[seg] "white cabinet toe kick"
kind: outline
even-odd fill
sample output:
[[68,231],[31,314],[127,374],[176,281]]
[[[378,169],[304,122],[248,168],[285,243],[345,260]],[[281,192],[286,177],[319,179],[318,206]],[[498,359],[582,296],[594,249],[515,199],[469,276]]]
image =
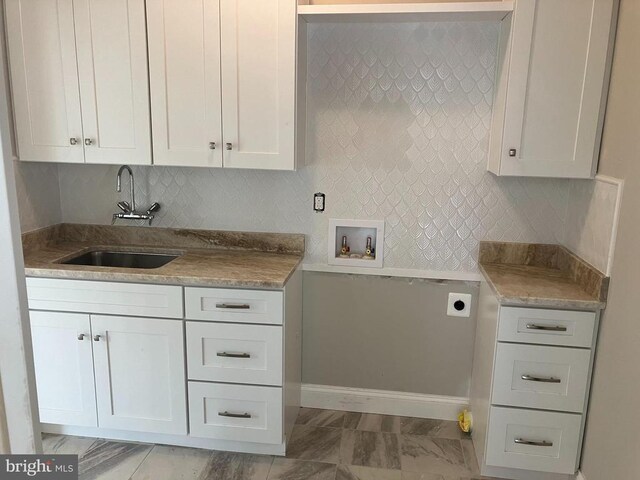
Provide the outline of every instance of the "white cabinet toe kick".
[[599,316],[598,312],[500,306],[486,281],[481,286],[472,379],[471,402],[474,424],[472,436],[482,475],[520,480],[572,480],[579,466]]
[[44,433],[59,433],[263,454],[283,455],[300,406],[302,290],[300,273],[296,271],[283,290],[266,291],[216,288],[205,288],[28,277],[27,284],[40,417]]

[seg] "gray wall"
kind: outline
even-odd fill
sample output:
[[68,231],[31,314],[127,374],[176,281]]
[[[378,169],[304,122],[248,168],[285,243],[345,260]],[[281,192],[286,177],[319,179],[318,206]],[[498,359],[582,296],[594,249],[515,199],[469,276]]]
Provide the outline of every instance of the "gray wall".
[[582,466],[582,470],[587,480],[616,479],[639,479],[638,455],[640,451],[640,411],[638,407],[640,403],[640,319],[637,294],[640,290],[640,257],[638,253],[640,234],[640,140],[640,55],[637,50],[640,43],[640,3],[636,0],[622,0],[611,86],[600,165],[600,173],[625,179],[619,227],[612,271],[609,301],[602,320],[596,360]]
[[[474,283],[308,272],[304,273],[303,356],[303,383],[468,397],[472,363],[478,285]],[[446,317],[448,292],[473,293],[473,304],[470,318]]]

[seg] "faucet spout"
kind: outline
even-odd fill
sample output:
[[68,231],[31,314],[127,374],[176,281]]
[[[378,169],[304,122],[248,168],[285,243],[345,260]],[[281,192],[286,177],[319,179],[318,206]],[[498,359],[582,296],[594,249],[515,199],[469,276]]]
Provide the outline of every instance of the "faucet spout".
[[122,174],[125,170],[129,173],[130,179],[130,191],[131,211],[136,212],[135,193],[135,188],[134,177],[132,169],[128,165],[124,165],[119,168],[117,175],[116,191],[121,193],[121,180]]

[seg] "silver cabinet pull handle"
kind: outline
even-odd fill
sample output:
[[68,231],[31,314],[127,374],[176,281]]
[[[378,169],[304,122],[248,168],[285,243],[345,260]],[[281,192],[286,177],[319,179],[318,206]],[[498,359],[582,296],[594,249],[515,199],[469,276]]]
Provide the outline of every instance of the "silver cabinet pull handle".
[[232,143],[226,143],[226,150],[230,150],[228,151],[232,150],[233,146]]
[[82,333],[78,335],[77,338],[79,341],[83,341],[84,340],[86,335],[83,333]]
[[216,308],[223,309],[228,309],[247,310],[252,308],[249,304],[242,304],[222,303],[218,303],[217,305],[216,303]]
[[533,441],[520,438],[516,438],[515,440],[514,438],[514,443],[524,445],[534,446],[545,447],[551,447],[553,446],[553,442],[543,441]]
[[556,378],[552,377],[539,377],[525,374],[521,376],[521,379],[527,381],[546,383],[561,383],[561,379]]
[[510,157],[516,157],[517,153],[517,149],[513,148],[511,148],[508,153]]
[[218,357],[239,358],[247,359],[252,357],[249,353],[238,353],[222,352],[218,352],[217,355]]
[[84,141],[85,146],[91,146],[93,144],[93,140],[89,138],[86,138]]
[[95,342],[99,342],[102,336],[100,335],[95,335],[93,338],[93,339]]
[[526,324],[526,328],[530,330],[554,331],[561,332],[566,332],[568,327],[564,326],[549,326],[533,324]]
[[240,418],[244,418],[248,419],[252,418],[251,414],[245,412],[240,414],[236,413],[231,413],[227,411],[223,411],[225,412],[218,412],[218,415],[222,417]]
[[216,142],[211,142],[209,143],[209,147],[211,150],[215,150],[216,148]]
[[75,146],[78,144],[78,139],[76,138],[70,138],[70,145]]

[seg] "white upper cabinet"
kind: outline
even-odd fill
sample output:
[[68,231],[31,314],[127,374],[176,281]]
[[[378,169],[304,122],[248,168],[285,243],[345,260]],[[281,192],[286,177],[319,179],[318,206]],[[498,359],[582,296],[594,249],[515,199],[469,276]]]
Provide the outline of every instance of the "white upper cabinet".
[[144,0],[74,0],[76,36],[86,163],[151,164],[151,143],[145,9]]
[[222,92],[224,135],[224,166],[236,168],[275,169],[295,170],[296,51],[296,0],[220,0],[222,57]]
[[18,154],[21,160],[82,163],[84,159],[82,144],[83,136],[73,18],[73,0],[6,0],[6,23],[12,82],[14,115],[17,137]]
[[599,152],[608,78],[608,70],[616,5],[615,0],[517,0],[512,19],[503,21],[489,159],[489,170],[497,175],[588,178],[595,174]]
[[220,63],[220,29],[219,0],[147,0],[147,11],[149,50],[149,63],[152,107],[154,163],[158,165],[176,165],[210,167],[221,167],[223,157]]
[[6,11],[14,112],[20,159],[29,161],[151,164],[151,148],[148,75],[144,0],[6,0]]

